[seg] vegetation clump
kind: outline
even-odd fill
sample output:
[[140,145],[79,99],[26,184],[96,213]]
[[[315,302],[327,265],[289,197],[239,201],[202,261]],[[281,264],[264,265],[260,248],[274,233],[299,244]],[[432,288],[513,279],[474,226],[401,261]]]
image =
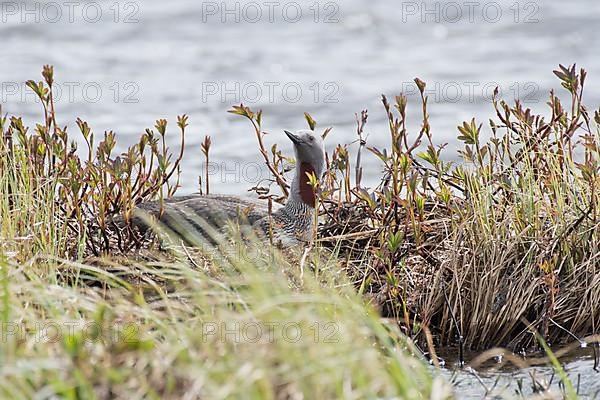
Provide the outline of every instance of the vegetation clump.
[[[67,398],[71,399],[112,398],[258,398],[262,399],[317,398],[450,398],[452,389],[439,377],[433,376],[413,343],[403,337],[395,325],[386,323],[362,301],[331,258],[314,258],[320,274],[300,276],[300,270],[275,249],[265,254],[248,254],[236,244],[222,243],[221,254],[206,254],[184,247],[163,246],[159,249],[130,224],[136,204],[145,201],[166,199],[175,193],[183,150],[187,116],[178,117],[182,148],[175,157],[166,146],[167,121],[160,120],[126,151],[115,155],[115,134],[107,131],[98,143],[86,121],[76,121],[87,148],[80,151],[65,127],[60,126],[55,114],[52,91],[53,69],[45,66],[42,81],[26,83],[43,100],[44,120],[31,131],[20,118],[1,115],[0,124],[0,184],[3,195],[0,204],[0,335],[0,398]],[[207,158],[210,139],[202,146]]]
[[[131,222],[137,204],[147,201],[162,201],[176,194],[188,117],[177,117],[181,148],[174,156],[166,145],[167,120],[159,120],[125,151],[115,155],[115,134],[107,131],[99,142],[86,121],[76,120],[86,149],[80,150],[56,117],[52,88],[54,82],[53,67],[45,66],[42,82],[26,82],[42,101],[44,121],[30,130],[19,117],[0,116],[0,185],[4,194],[0,203],[1,320],[19,333],[0,345],[3,368],[0,392],[7,396],[26,397],[39,392],[70,398],[127,397],[136,389],[140,397],[226,397],[291,398],[302,393],[317,397],[449,397],[447,385],[426,370],[415,347],[414,342],[428,347],[436,364],[434,345],[455,345],[478,350],[502,345],[518,352],[543,342],[558,343],[597,334],[600,317],[600,228],[598,204],[600,197],[600,110],[591,113],[582,102],[586,71],[562,66],[555,73],[571,98],[567,108],[554,92],[550,92],[547,115],[536,114],[517,101],[512,106],[494,95],[495,118],[489,121],[489,133],[474,119],[458,125],[461,162],[449,162],[443,145],[433,142],[424,81],[415,80],[421,94],[422,121],[418,133],[407,130],[407,98],[401,94],[392,101],[382,98],[389,124],[390,149],[371,148],[366,138],[368,112],[357,114],[358,147],[353,155],[348,145],[338,145],[327,157],[327,171],[321,181],[310,180],[319,190],[319,228],[309,256],[305,253],[300,265],[312,265],[313,273],[302,273],[297,262],[282,256],[275,248],[250,258],[239,256],[239,246],[224,243],[221,257],[180,246],[156,248],[154,239],[138,232]],[[265,148],[262,112],[240,105],[230,111],[249,120],[274,185],[252,188],[259,197],[281,202],[287,197],[289,160],[277,147]],[[283,336],[255,342],[219,334],[232,321],[241,336],[245,327],[267,329],[270,323],[293,324],[305,335],[295,341]],[[361,161],[369,152],[379,159],[384,169],[379,183],[369,188],[363,182]],[[64,328],[56,341],[40,340],[40,320]],[[201,151],[208,164],[211,138],[205,138]],[[209,176],[201,177],[201,192],[210,193]],[[86,341],[86,324],[94,325],[96,336]],[[317,122],[305,113],[309,129],[316,130]],[[335,342],[323,339],[335,330]]]
[[[324,182],[320,240],[340,249],[360,291],[373,296],[385,315],[401,320],[407,334],[416,337],[421,333],[432,331],[440,344],[463,344],[472,349],[484,349],[498,344],[518,351],[538,343],[532,331],[537,330],[548,342],[555,343],[598,333],[600,317],[600,163],[600,110],[590,113],[582,102],[586,71],[561,66],[555,73],[571,97],[567,108],[553,91],[548,100],[549,115],[536,114],[517,101],[512,106],[494,96],[496,119],[489,121],[490,135],[485,139],[481,124],[473,120],[458,125],[458,139],[465,145],[459,152],[461,163],[443,161],[443,146],[435,145],[429,124],[424,81],[415,80],[421,94],[423,118],[420,131],[411,137],[406,127],[407,98],[400,94],[392,106],[384,96],[383,103],[388,116],[391,150],[366,147],[382,161],[384,170],[381,182],[371,191],[361,185],[360,151],[364,148],[363,132],[367,114],[358,117],[358,135],[361,145],[355,167],[351,168],[347,148],[339,146],[332,155],[330,173]],[[356,177],[351,186],[350,175],[353,169]]]
[[[367,110],[357,115],[357,140],[359,144],[353,166],[349,146],[338,145],[328,158],[328,170],[320,185],[320,222],[317,243],[335,250],[344,269],[352,277],[359,292],[371,298],[385,316],[394,318],[410,336],[425,343],[425,333],[432,332],[440,345],[459,344],[477,350],[500,345],[519,351],[538,345],[536,330],[551,344],[597,334],[600,319],[600,225],[598,205],[600,200],[600,109],[591,113],[582,102],[586,71],[562,66],[554,72],[570,96],[567,108],[553,91],[549,95],[547,116],[536,114],[517,100],[512,106],[494,94],[493,102],[496,118],[489,121],[489,135],[482,131],[483,124],[472,120],[459,124],[457,139],[464,145],[459,151],[460,162],[448,162],[444,152],[446,144],[436,145],[430,126],[425,82],[415,78],[421,97],[422,120],[420,130],[412,135],[407,128],[407,97],[401,94],[392,103],[383,95],[382,102],[388,119],[390,149],[369,147],[366,138]],[[367,151],[375,155],[384,166],[380,181],[373,189],[363,186],[361,160]],[[285,194],[282,157],[274,146],[271,161],[265,150],[261,150],[270,169],[277,173],[275,181]],[[262,115],[242,106],[232,111],[249,119],[260,137]],[[305,114],[309,127],[315,130],[316,123],[310,115]]]

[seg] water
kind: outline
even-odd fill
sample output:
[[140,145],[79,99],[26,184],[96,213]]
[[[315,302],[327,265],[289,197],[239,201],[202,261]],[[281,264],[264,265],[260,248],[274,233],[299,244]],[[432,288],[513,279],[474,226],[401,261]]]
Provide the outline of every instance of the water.
[[[544,388],[548,396],[543,398],[563,398],[566,389],[559,375],[549,366],[538,366],[519,369],[509,366],[499,370],[493,366],[493,362],[476,370],[466,367],[462,369],[450,366],[440,369],[440,374],[454,385],[455,391],[460,399],[531,398],[536,392],[535,386]],[[589,348],[585,350],[581,349],[571,354],[570,361],[563,365],[564,371],[570,381],[577,396],[582,399],[600,399],[600,372],[593,371],[594,365],[592,350]]]
[[[386,119],[379,100],[382,93],[393,96],[402,91],[409,92],[409,115],[413,132],[418,129],[420,108],[412,78],[419,77],[428,83],[432,131],[438,143],[448,142],[451,153],[456,147],[456,125],[474,116],[484,122],[493,114],[489,99],[494,87],[499,84],[505,98],[521,97],[533,110],[542,111],[548,90],[560,87],[551,71],[559,64],[577,63],[589,71],[586,100],[591,110],[600,105],[600,62],[595,41],[600,34],[600,4],[597,0],[477,3],[471,13],[464,3],[402,2],[385,0],[302,3],[302,17],[295,23],[297,3],[286,1],[274,5],[272,22],[269,7],[262,2],[227,2],[228,14],[220,2],[199,2],[186,0],[152,1],[77,3],[68,6],[62,2],[0,2],[0,35],[2,55],[0,66],[1,97],[5,112],[24,116],[28,123],[40,121],[41,107],[22,83],[31,78],[39,79],[42,64],[53,64],[62,94],[57,103],[58,121],[76,134],[75,117],[89,121],[98,136],[105,130],[115,130],[122,150],[158,118],[169,118],[173,129],[176,115],[186,113],[190,117],[181,193],[195,192],[201,167],[200,144],[205,134],[213,137],[212,158],[220,167],[210,179],[214,192],[241,193],[257,182],[253,167],[262,163],[248,122],[225,112],[234,104],[242,102],[265,112],[264,123],[268,133],[267,144],[279,143],[286,152],[291,149],[281,130],[305,128],[302,112],[309,111],[322,127],[334,126],[327,145],[330,151],[336,143],[352,143],[355,139],[354,113],[369,108],[368,141],[371,146],[387,146]],[[598,392],[598,374],[590,372],[589,360],[582,359],[569,364],[569,370],[581,372],[588,395]],[[380,167],[374,156],[364,156],[365,179],[374,183]],[[481,386],[473,379],[457,379],[458,388],[481,398]],[[174,129],[168,139],[175,152],[179,140]],[[505,374],[502,379],[514,382],[514,374]],[[455,4],[461,5],[462,17],[458,18]],[[259,9],[263,17],[251,23]]]
[[[355,139],[354,114],[368,107],[371,116],[367,130],[370,146],[386,147],[388,137],[379,95],[393,96],[403,91],[410,94],[409,114],[413,133],[418,129],[420,109],[413,78],[417,76],[428,82],[432,131],[438,143],[448,142],[452,159],[456,145],[456,125],[474,116],[485,122],[491,115],[490,95],[497,84],[506,98],[521,97],[533,109],[542,111],[549,88],[560,88],[551,71],[559,64],[577,63],[589,71],[586,99],[592,110],[600,104],[600,63],[594,43],[599,33],[600,2],[595,1],[487,2],[468,7],[462,2],[402,2],[381,0],[308,3],[276,2],[271,7],[262,2],[208,2],[176,0],[165,2],[144,0],[133,2],[77,2],[70,6],[60,2],[0,2],[2,51],[0,75],[4,112],[25,116],[27,122],[39,121],[41,108],[30,91],[18,85],[30,78],[39,79],[42,64],[53,64],[62,95],[57,104],[60,124],[65,124],[75,133],[74,119],[78,116],[90,122],[98,136],[105,130],[115,130],[122,150],[158,118],[168,118],[174,128],[175,115],[188,113],[191,123],[183,168],[182,193],[195,192],[202,163],[199,151],[204,134],[213,136],[212,158],[219,166],[212,177],[213,190],[238,194],[256,183],[250,170],[261,162],[248,122],[226,113],[231,105],[242,102],[265,112],[265,128],[270,134],[267,144],[279,143],[284,150],[291,149],[281,130],[305,128],[302,112],[309,111],[322,127],[334,126],[327,145],[330,150],[335,143],[352,143]],[[366,181],[375,182],[380,166],[373,155],[364,157]],[[176,130],[172,130],[169,143],[175,148],[178,143]]]

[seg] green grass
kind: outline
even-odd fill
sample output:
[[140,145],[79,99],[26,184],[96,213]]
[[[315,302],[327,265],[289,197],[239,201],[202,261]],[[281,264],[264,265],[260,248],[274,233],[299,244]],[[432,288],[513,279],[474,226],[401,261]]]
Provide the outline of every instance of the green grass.
[[278,255],[253,261],[231,258],[231,263],[203,266],[204,258],[194,255],[193,262],[173,256],[168,260],[148,262],[97,260],[96,265],[56,260],[52,257],[38,256],[22,263],[5,254],[0,265],[3,272],[2,291],[3,340],[0,346],[0,397],[5,398],[188,398],[251,398],[255,399],[304,398],[448,398],[451,394],[447,385],[433,376],[421,359],[395,327],[383,323],[378,314],[366,306],[333,265],[320,265],[320,281],[306,273],[300,284],[297,266],[290,264]]

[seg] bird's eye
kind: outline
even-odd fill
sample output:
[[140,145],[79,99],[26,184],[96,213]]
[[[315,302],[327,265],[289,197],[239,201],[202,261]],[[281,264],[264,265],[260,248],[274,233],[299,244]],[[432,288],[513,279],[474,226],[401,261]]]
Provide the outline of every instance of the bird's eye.
[[314,137],[313,136],[309,136],[309,141],[313,141],[314,139]]

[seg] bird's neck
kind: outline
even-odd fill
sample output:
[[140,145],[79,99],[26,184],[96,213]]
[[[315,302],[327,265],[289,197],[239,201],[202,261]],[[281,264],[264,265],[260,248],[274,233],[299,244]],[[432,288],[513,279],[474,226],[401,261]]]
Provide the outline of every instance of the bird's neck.
[[316,202],[316,195],[314,187],[310,184],[308,175],[312,174],[316,175],[316,171],[310,163],[302,162],[296,166],[296,171],[295,176],[292,182],[290,193],[286,206],[289,204],[296,206],[303,206],[302,208],[308,207],[314,210]]

